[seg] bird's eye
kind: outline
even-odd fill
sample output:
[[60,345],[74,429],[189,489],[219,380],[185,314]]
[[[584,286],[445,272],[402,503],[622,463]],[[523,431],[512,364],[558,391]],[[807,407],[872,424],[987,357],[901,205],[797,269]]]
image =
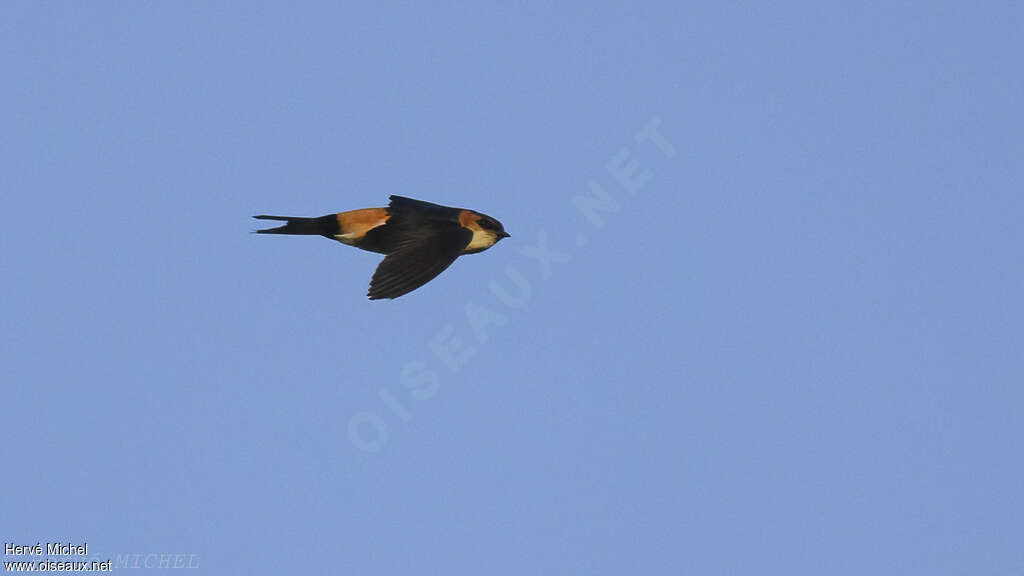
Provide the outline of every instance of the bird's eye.
[[495,222],[489,219],[483,218],[479,220],[480,227],[486,230],[497,230],[497,226]]

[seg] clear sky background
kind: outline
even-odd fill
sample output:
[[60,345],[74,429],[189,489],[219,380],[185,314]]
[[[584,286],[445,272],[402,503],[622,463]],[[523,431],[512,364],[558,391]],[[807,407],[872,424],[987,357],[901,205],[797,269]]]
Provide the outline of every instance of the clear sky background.
[[[16,543],[87,542],[94,560],[139,554],[186,554],[209,574],[1018,574],[1024,572],[1022,261],[1024,193],[1024,10],[1008,3],[746,3],[710,2],[512,7],[507,3],[366,5],[227,2],[5,3],[1,20],[2,342],[0,540]],[[315,215],[386,204],[391,193],[479,210],[500,219],[512,236],[483,254],[464,257],[430,284],[399,300],[368,302],[364,291],[380,257],[314,237],[255,237],[253,213]],[[660,138],[636,137],[654,121]]]

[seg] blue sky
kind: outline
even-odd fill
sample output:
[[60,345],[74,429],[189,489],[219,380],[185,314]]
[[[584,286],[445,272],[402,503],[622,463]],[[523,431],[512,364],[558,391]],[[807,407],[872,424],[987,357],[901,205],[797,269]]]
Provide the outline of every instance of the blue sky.
[[[0,539],[18,544],[85,541],[96,560],[183,554],[204,573],[499,574],[1007,574],[1024,572],[1020,519],[1024,513],[1021,256],[1024,12],[1019,6],[946,3],[670,3],[569,6],[316,4],[216,2],[120,3],[7,3],[2,20],[3,327],[0,369],[3,423]],[[385,204],[390,193],[475,209],[499,218],[513,236],[483,254],[464,257],[430,284],[399,300],[370,302],[363,296],[379,257],[315,237],[254,237],[253,213],[315,215]]]

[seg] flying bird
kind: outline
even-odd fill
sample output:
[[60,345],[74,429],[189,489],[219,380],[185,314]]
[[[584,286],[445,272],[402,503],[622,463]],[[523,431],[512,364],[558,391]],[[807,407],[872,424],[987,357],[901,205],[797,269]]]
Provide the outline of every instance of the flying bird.
[[498,220],[476,211],[439,205],[404,197],[392,195],[388,207],[360,209],[317,217],[299,217],[256,215],[255,219],[285,221],[284,225],[275,228],[256,230],[259,234],[317,235],[365,250],[387,255],[377,268],[371,280],[368,292],[369,299],[393,299],[413,291],[433,279],[453,263],[458,256],[485,251],[503,238],[510,237]]

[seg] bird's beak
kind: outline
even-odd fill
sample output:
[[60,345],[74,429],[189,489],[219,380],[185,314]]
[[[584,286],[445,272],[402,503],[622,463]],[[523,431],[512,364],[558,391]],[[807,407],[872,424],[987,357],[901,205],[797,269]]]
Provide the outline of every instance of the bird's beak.
[[503,231],[499,236],[499,240],[501,238],[506,238],[512,236],[508,233]]

